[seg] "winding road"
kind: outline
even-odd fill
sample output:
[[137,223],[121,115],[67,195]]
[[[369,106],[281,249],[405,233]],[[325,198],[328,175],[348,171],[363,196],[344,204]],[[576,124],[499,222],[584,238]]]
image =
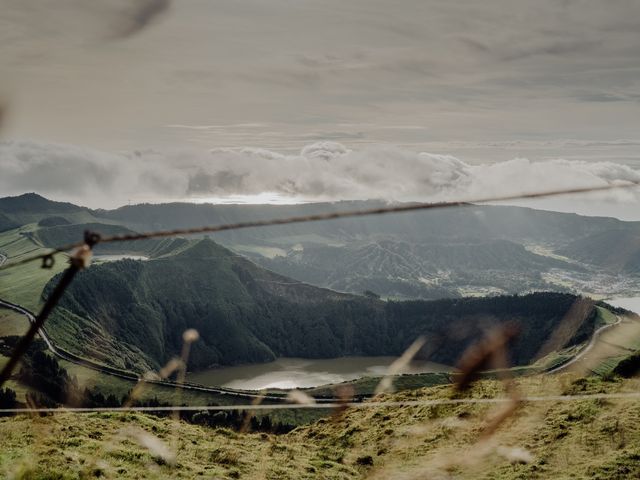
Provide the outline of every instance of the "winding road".
[[607,330],[618,325],[622,322],[622,318],[618,315],[616,315],[617,320],[613,323],[607,324],[599,328],[595,331],[586,347],[568,361],[558,366],[546,371],[547,374],[551,374],[560,372],[586,357],[586,356],[595,346],[602,333]]
[[[203,385],[186,382],[181,384],[168,380],[145,380],[146,383],[173,388],[179,387],[185,390],[196,391],[233,397],[239,399],[247,399],[281,403],[288,403],[286,395],[263,394],[219,387],[208,387]],[[99,363],[79,356],[59,347],[55,346],[44,329],[40,329],[39,334],[51,352],[58,358],[90,369],[108,375],[135,382],[141,381],[141,377],[134,373],[106,366]],[[26,316],[30,323],[35,323],[35,315],[27,309],[19,305],[0,299],[0,306],[14,311]],[[332,397],[315,397],[317,403],[332,403],[339,400]]]

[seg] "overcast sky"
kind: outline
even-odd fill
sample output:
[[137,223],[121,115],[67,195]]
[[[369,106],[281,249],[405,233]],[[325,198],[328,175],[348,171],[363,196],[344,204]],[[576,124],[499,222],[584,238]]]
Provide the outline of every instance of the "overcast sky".
[[[296,198],[340,198],[370,196],[420,198],[444,191],[458,193],[463,186],[480,185],[478,169],[495,163],[492,175],[506,171],[513,187],[531,187],[530,170],[541,171],[541,182],[557,175],[569,182],[573,169],[577,180],[605,182],[636,177],[640,159],[640,2],[636,0],[487,0],[483,1],[387,0],[81,0],[0,0],[0,60],[3,66],[0,93],[7,107],[0,149],[1,187],[7,194],[26,189],[82,201],[84,192],[67,184],[71,168],[101,191],[105,201],[124,203],[126,197],[151,199],[260,193],[270,191]],[[264,178],[250,178],[246,171],[265,167]],[[310,145],[321,141],[333,142],[319,149]],[[312,154],[324,148],[329,155]]]

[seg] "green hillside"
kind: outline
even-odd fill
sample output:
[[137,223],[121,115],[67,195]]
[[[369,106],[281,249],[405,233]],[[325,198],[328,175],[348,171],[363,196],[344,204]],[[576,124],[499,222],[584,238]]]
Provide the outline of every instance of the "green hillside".
[[637,275],[640,271],[640,232],[634,230],[618,229],[614,229],[593,234],[576,240],[560,250],[560,253],[572,255],[576,259],[601,266],[605,271],[620,272]]
[[0,232],[4,232],[5,231],[14,229],[19,227],[21,225],[16,222],[12,221],[10,218],[5,215],[0,213]]
[[66,202],[58,202],[47,199],[35,193],[29,193],[17,196],[0,198],[0,212],[2,213],[17,225],[23,225],[40,221],[42,219],[52,215],[59,216],[74,223],[95,221],[95,218],[88,209]]
[[[85,231],[98,232],[103,235],[122,235],[136,233],[125,227],[118,225],[99,223],[79,223],[77,224],[57,225],[55,226],[38,228],[32,235],[34,240],[46,247],[52,248],[82,241]],[[124,252],[129,253],[147,253],[154,249],[160,242],[159,240],[149,239],[136,241],[122,242],[107,244],[97,244],[94,250],[95,254]]]
[[[31,309],[37,309],[41,301],[41,294],[45,286],[54,275],[66,268],[66,255],[57,255],[53,269],[42,269],[39,262],[35,262],[0,271],[0,299],[14,302]],[[18,261],[28,256],[43,253],[48,250],[34,240],[33,232],[38,228],[34,225],[27,225],[20,228],[0,233],[0,253],[7,258],[6,263],[8,264],[15,260]]]
[[[513,363],[520,365],[529,363],[577,297],[568,294],[540,293],[522,296],[430,301],[383,302],[375,298],[341,294],[301,283],[265,270],[210,240],[193,241],[175,254],[147,261],[125,260],[96,265],[81,273],[68,290],[46,326],[54,340],[67,349],[128,369],[156,368],[181,351],[183,330],[196,328],[202,339],[194,345],[190,362],[193,370],[210,366],[269,361],[277,357],[331,358],[348,355],[399,355],[421,334],[428,338],[425,350],[432,361],[451,365],[465,348],[491,326],[509,321],[519,321],[522,331],[514,347]],[[582,343],[593,332],[596,315],[594,310],[570,338],[568,344]]]
[[9,212],[13,214],[41,214],[64,213],[75,213],[86,209],[67,202],[58,202],[47,199],[35,193],[28,193],[17,196],[0,198],[0,211]]
[[461,296],[460,291],[465,285],[474,286],[478,292],[484,287],[486,293],[514,293],[552,287],[541,278],[541,273],[553,268],[577,272],[584,271],[582,267],[567,262],[533,253],[517,243],[501,239],[483,240],[461,239],[444,242],[410,242],[388,239],[381,239],[377,241],[362,241],[339,246],[323,245],[307,242],[298,246],[298,251],[290,250],[284,255],[276,255],[270,258],[263,255],[247,253],[258,263],[277,272],[294,278],[341,291],[362,292],[368,290],[381,293],[385,296],[411,298],[448,298]]

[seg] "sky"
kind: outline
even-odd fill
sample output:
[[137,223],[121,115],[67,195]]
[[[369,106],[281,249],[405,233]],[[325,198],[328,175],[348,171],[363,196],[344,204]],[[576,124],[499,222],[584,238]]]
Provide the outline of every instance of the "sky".
[[[232,199],[303,201],[381,197],[393,200],[424,200],[608,183],[640,178],[640,2],[633,0],[459,0],[92,0],[0,0],[0,101],[7,111],[0,132],[0,192],[8,195],[31,191],[92,206],[109,207],[133,201]],[[548,203],[545,207],[639,219],[636,193],[619,192],[603,197]]]

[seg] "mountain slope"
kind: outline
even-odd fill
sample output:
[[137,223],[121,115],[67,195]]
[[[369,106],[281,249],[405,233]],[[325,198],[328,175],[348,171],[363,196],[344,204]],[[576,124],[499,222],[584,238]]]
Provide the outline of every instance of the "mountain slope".
[[47,199],[35,193],[29,193],[18,196],[0,198],[0,212],[19,225],[23,225],[28,223],[37,222],[43,218],[52,215],[60,216],[66,219],[72,219],[76,221],[94,221],[95,219],[87,208],[64,202],[58,202]]
[[251,257],[260,264],[277,272],[311,283],[342,291],[361,292],[369,290],[393,297],[438,298],[460,296],[458,291],[466,285],[473,285],[477,289],[485,287],[488,291],[499,291],[513,293],[544,287],[552,289],[541,277],[541,273],[553,268],[574,271],[583,270],[580,266],[530,252],[521,245],[506,240],[468,241],[457,240],[446,243],[413,243],[388,239],[382,239],[375,242],[356,242],[343,246],[329,246],[313,244],[300,245],[283,255],[276,255],[270,258],[255,254]]
[[54,213],[74,213],[87,209],[67,202],[58,202],[47,199],[35,193],[27,193],[22,195],[11,197],[6,197],[0,198],[0,211],[6,212],[14,214],[31,213],[49,214]]
[[[640,231],[640,222],[624,222],[613,218],[580,216],[575,214],[545,211],[519,207],[470,205],[453,209],[440,209],[389,215],[378,215],[304,224],[296,224],[220,233],[216,235],[222,243],[240,243],[250,240],[257,240],[288,244],[288,238],[307,237],[337,241],[389,236],[411,242],[432,239],[505,239],[519,243],[523,241],[560,244],[601,232],[616,230]],[[30,215],[42,218],[48,215],[68,215],[82,213],[89,215],[94,220],[124,225],[137,231],[153,229],[182,228],[211,224],[230,223],[343,211],[378,208],[389,204],[381,201],[369,201],[304,204],[298,205],[223,205],[180,203],[131,205],[112,210],[93,210],[63,202],[55,202],[32,193],[14,197],[0,198],[0,213],[10,216]]]
[[[640,223],[515,207],[470,205],[458,208],[362,217],[215,233],[216,241],[281,274],[319,286],[360,294],[368,289],[386,298],[423,298],[428,299],[491,294],[508,294],[551,289],[601,295],[630,294],[633,289],[640,291],[640,276],[638,246]],[[59,229],[75,240],[81,239],[81,224],[91,224],[99,230],[112,231],[116,226],[136,231],[220,224],[379,207],[387,204],[380,201],[324,203],[303,205],[200,205],[185,203],[131,205],[112,210],[91,210],[45,199],[34,194],[0,200],[0,215],[4,215],[10,226],[41,221],[52,217],[75,224]],[[98,250],[137,254],[151,250],[136,244],[115,246],[98,246]],[[54,232],[43,229],[40,233],[45,237]],[[614,244],[616,257],[611,259],[611,248]]]
[[[638,222],[624,222],[612,218],[592,217],[507,206],[484,206],[471,205],[462,208],[434,210],[354,218],[300,225],[289,225],[250,231],[222,233],[218,236],[225,241],[237,241],[256,238],[277,240],[281,238],[311,235],[315,234],[325,238],[344,239],[375,235],[392,235],[408,240],[423,240],[427,237],[456,238],[498,238],[516,241],[559,242],[614,228],[639,228]],[[208,224],[226,223],[351,210],[378,208],[389,204],[379,201],[348,202],[290,205],[222,205],[175,203],[157,205],[147,204],[128,206],[109,211],[101,210],[93,211],[94,215],[131,225],[135,228],[177,228]]]
[[5,215],[0,213],[0,232],[2,232],[14,229],[19,227],[21,225],[18,223],[13,221],[8,217]]
[[[205,238],[174,254],[143,262],[128,260],[97,265],[80,274],[64,296],[47,327],[52,337],[64,347],[118,366],[140,370],[161,365],[181,350],[183,330],[194,328],[200,332],[201,340],[194,345],[190,364],[194,370],[212,365],[268,361],[280,356],[326,358],[348,355],[398,355],[421,334],[427,337],[425,352],[435,362],[453,364],[461,352],[490,326],[513,320],[520,321],[522,331],[514,347],[513,362],[523,364],[530,362],[575,300],[572,295],[544,293],[525,296],[433,301],[385,302],[376,299],[343,294],[315,287],[269,272]],[[594,329],[594,312],[576,330],[569,343],[584,341]]]
[[614,229],[600,232],[573,241],[558,252],[562,254],[568,254],[579,260],[601,266],[605,270],[613,272],[620,272],[630,274],[640,274],[640,232],[624,229]]
[[[82,240],[86,231],[98,232],[103,235],[122,235],[136,233],[125,227],[118,225],[99,223],[74,223],[76,224],[57,225],[38,228],[34,233],[29,233],[35,241],[46,247],[53,248],[62,245],[75,243]],[[147,253],[155,249],[163,241],[154,239],[146,239],[144,240],[99,244],[95,246],[94,250],[96,254],[121,252],[134,253]]]

